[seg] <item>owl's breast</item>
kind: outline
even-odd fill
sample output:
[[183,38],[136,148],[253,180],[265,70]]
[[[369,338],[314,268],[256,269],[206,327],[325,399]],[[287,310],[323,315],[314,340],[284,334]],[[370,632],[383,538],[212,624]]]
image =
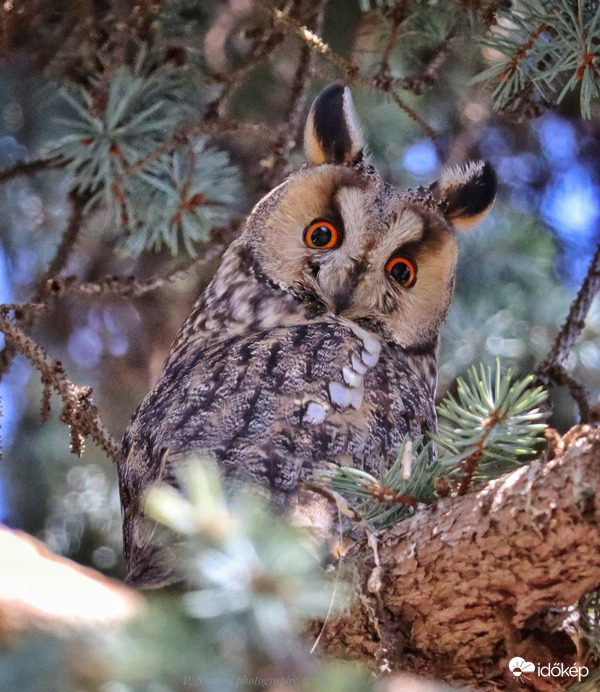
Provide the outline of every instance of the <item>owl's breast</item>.
[[422,360],[432,360],[433,355],[413,355],[388,343],[344,317],[330,317],[320,321],[241,334],[221,340],[217,338],[207,339],[177,359],[168,362],[155,387],[141,406],[126,436],[132,457],[137,453],[149,466],[144,470],[145,482],[152,481],[159,467],[164,480],[171,480],[169,465],[164,465],[165,452],[178,455],[193,450],[206,450],[216,457],[227,475],[259,480],[282,492],[293,492],[300,476],[309,477],[313,469],[327,462],[355,466],[377,475],[394,461],[406,434],[415,436],[436,425],[432,388],[423,376]]

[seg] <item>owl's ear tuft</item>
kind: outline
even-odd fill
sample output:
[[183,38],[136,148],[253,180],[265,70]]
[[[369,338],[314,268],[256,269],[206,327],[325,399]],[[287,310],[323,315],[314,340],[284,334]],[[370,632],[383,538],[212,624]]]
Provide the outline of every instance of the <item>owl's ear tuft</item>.
[[313,164],[334,163],[357,163],[362,159],[363,151],[363,139],[361,129],[356,118],[350,90],[341,84],[333,84],[321,92],[312,105],[307,120],[304,133],[304,143],[305,151],[308,161]]
[[430,190],[437,201],[444,216],[457,227],[463,229],[473,228],[485,217],[492,207],[496,196],[497,186],[497,179],[493,168],[489,162],[479,161],[469,163],[464,166],[452,166],[445,169],[442,173],[440,179],[431,186]]

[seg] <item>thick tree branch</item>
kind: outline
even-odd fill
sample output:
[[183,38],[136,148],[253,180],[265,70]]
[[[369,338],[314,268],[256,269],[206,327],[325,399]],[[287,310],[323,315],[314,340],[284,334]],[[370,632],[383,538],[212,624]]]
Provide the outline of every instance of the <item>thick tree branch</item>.
[[[564,436],[564,453],[547,463],[541,460],[502,477],[462,497],[443,500],[381,535],[379,545],[380,568],[376,567],[368,546],[359,545],[358,576],[361,598],[350,612],[325,624],[320,647],[336,655],[350,655],[409,671],[475,684],[479,689],[499,689],[512,678],[506,665],[513,655],[544,663],[560,661],[571,664],[577,656],[571,639],[559,631],[542,633],[542,622],[550,609],[571,606],[600,583],[600,430],[582,425]],[[534,690],[563,689],[532,677]]]
[[140,612],[145,604],[141,596],[125,586],[87,567],[83,567],[68,559],[52,554],[42,542],[22,532],[0,527],[0,547],[3,557],[3,568],[0,574],[0,640],[4,645],[16,643],[24,630],[40,629],[58,634],[74,629],[92,629],[122,623]]

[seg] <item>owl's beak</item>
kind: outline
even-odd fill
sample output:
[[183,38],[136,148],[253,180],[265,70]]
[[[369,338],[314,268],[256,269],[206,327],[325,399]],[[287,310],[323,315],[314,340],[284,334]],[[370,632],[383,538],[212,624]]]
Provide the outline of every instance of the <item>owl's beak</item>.
[[338,315],[342,314],[349,306],[354,294],[355,289],[355,285],[354,281],[347,281],[332,297],[334,306],[335,314]]
[[339,315],[345,312],[352,304],[361,275],[364,270],[363,264],[353,261],[347,262],[329,262],[321,264],[316,276],[313,272],[313,281],[319,285],[315,292],[333,313]]

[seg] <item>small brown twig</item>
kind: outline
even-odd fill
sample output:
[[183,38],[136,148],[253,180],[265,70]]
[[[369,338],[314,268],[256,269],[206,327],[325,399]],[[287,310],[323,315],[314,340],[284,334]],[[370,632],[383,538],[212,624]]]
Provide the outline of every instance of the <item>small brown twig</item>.
[[416,94],[421,94],[424,88],[433,86],[437,79],[441,68],[452,52],[454,39],[458,33],[458,28],[455,24],[450,29],[436,52],[434,53],[421,73],[416,75],[407,77],[400,81],[403,89],[411,91]]
[[560,386],[567,386],[571,395],[578,407],[580,419],[583,424],[588,421],[590,410],[590,394],[586,387],[575,379],[567,370],[564,366],[556,363],[550,363],[544,366],[543,372],[541,372],[541,364],[536,371],[536,380],[533,382],[548,388],[553,384]]
[[67,264],[80,232],[82,223],[84,209],[86,200],[80,195],[72,191],[70,195],[71,211],[71,216],[55,253],[46,271],[39,281],[32,302],[37,303],[42,302],[44,294],[48,292],[48,281],[59,275]]
[[482,422],[483,432],[480,438],[477,442],[474,451],[461,462],[461,469],[465,475],[463,476],[457,489],[457,496],[465,495],[471,487],[473,478],[478,467],[485,455],[485,445],[494,428],[505,421],[506,416],[501,415],[496,409],[489,417]]
[[396,86],[410,85],[413,90],[415,82],[414,78],[408,82],[386,75],[379,74],[372,77],[367,77],[362,74],[358,65],[354,62],[335,53],[331,48],[319,35],[280,10],[272,6],[265,0],[257,0],[257,4],[272,13],[276,20],[295,33],[314,51],[322,56],[344,73],[345,81],[351,85],[371,87],[390,94],[395,103],[416,123],[422,128],[429,139],[435,140],[439,135],[420,117],[418,113],[408,106],[393,90]]
[[254,135],[257,141],[263,142],[267,145],[276,141],[280,133],[262,123],[254,123],[230,117],[217,119],[214,115],[208,114],[198,121],[187,125],[173,134],[171,138],[142,158],[127,166],[123,172],[122,177],[126,177],[143,169],[163,156],[170,153],[180,146],[184,146],[189,143],[190,138],[198,135],[205,134],[217,137],[245,132]]
[[587,271],[586,276],[578,293],[570,308],[567,318],[546,358],[539,364],[534,373],[535,377],[532,386],[542,386],[548,389],[552,384],[567,385],[579,407],[581,421],[585,423],[589,412],[589,395],[584,386],[577,382],[565,369],[563,365],[577,339],[585,326],[586,317],[593,301],[600,288],[600,243]]
[[411,108],[400,98],[396,92],[390,91],[390,95],[399,108],[418,125],[419,125],[428,138],[432,141],[435,141],[439,136],[419,114]]
[[43,411],[47,411],[49,387],[59,394],[63,402],[61,420],[71,426],[72,451],[80,456],[83,451],[83,440],[88,436],[112,459],[118,463],[121,457],[121,446],[105,427],[99,417],[97,409],[91,398],[92,391],[91,387],[79,387],[67,378],[60,362],[52,360],[39,345],[9,318],[0,312],[0,330],[16,351],[26,356],[40,373],[44,386]]
[[0,170],[0,183],[2,183],[19,176],[31,176],[40,171],[63,168],[69,163],[69,159],[66,159],[59,155],[51,158],[42,158],[29,161],[20,161],[11,167]]
[[[266,176],[264,182],[265,187],[270,189],[279,183],[283,177],[290,153],[295,146],[302,129],[302,118],[307,82],[312,69],[315,54],[305,42],[300,45],[300,52],[290,91],[289,101],[286,108],[283,120],[285,124],[275,148],[272,163]],[[319,0],[313,8],[311,26],[314,25],[316,31],[320,30],[323,21],[325,0]]]
[[109,276],[99,281],[93,282],[79,282],[75,276],[57,277],[49,280],[48,290],[55,295],[61,297],[65,295],[78,295],[90,298],[104,298],[108,297],[129,298],[138,298],[175,282],[185,277],[193,270],[210,264],[220,256],[224,250],[224,245],[214,245],[200,258],[194,260],[164,276],[146,280],[139,279],[134,276],[125,277]]
[[265,0],[256,0],[258,6],[262,7],[273,15],[276,21],[299,36],[304,42],[343,72],[347,78],[354,80],[358,78],[360,71],[358,66],[352,61],[345,58],[334,52],[328,44],[316,33],[286,13],[271,5]]
[[391,28],[390,33],[382,54],[379,73],[383,75],[390,73],[390,59],[392,51],[397,43],[401,25],[405,21],[406,15],[403,7],[401,11],[393,12],[390,18],[391,22]]
[[[30,302],[24,305],[22,310],[15,309],[15,317],[26,328],[31,327],[36,321],[41,313],[41,308],[47,295],[47,286],[50,279],[61,271],[67,263],[71,252],[78,236],[81,225],[84,205],[84,199],[72,191],[71,195],[72,213],[68,225],[64,232],[55,254],[49,265],[48,269],[38,283],[36,291]],[[9,369],[17,352],[13,344],[7,342],[0,352],[0,380]],[[25,305],[35,305],[37,310],[25,309]]]

